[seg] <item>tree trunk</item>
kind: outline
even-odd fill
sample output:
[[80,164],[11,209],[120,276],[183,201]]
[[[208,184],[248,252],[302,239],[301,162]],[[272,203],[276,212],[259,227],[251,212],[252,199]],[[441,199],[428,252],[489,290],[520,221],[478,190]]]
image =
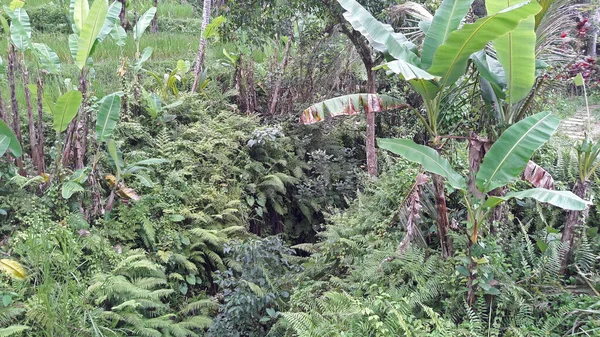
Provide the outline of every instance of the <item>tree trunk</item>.
[[480,166],[485,155],[491,146],[492,144],[489,140],[480,137],[472,131],[470,134],[470,138],[468,142],[469,158],[469,168],[468,191],[473,195],[480,199],[483,199],[484,195],[476,186],[476,175],[479,170]]
[[8,120],[8,116],[6,114],[5,108],[4,107],[4,103],[2,97],[2,91],[0,91],[0,119],[2,119],[7,125],[11,125],[10,124]]
[[[10,91],[11,99],[11,104],[13,115],[13,120],[12,127],[16,137],[20,144],[22,144],[22,137],[20,127],[19,112],[18,103],[16,95],[15,77],[16,55],[16,51],[14,46],[9,43],[8,64],[8,75]],[[26,173],[23,166],[22,157],[16,158],[16,163],[19,169],[19,174],[24,176]]]
[[599,30],[598,26],[600,23],[600,9],[596,9],[592,16],[592,32],[589,55],[594,58],[598,57],[597,56],[597,50],[598,30]]
[[282,64],[281,69],[281,73],[276,81],[270,102],[269,109],[269,115],[274,115],[276,110],[278,101],[280,94],[281,89],[281,85],[285,76],[285,72],[289,60],[291,43],[292,41],[292,36],[288,36],[288,41],[287,41]]
[[37,108],[38,112],[37,131],[38,162],[38,173],[41,174],[45,171],[45,155],[44,151],[43,118],[43,102],[44,86],[44,82],[43,73],[39,71],[37,82]]
[[80,77],[79,89],[83,95],[83,99],[79,111],[80,119],[77,125],[76,136],[75,148],[76,152],[76,158],[75,169],[80,169],[84,168],[86,163],[87,147],[87,138],[89,129],[88,124],[88,112],[86,108],[85,108],[87,85],[85,72],[83,70]]
[[[568,243],[568,253],[563,256],[561,260],[561,272],[564,273],[566,272],[567,265],[573,250],[574,238],[575,230],[577,226],[581,223],[581,217],[582,211],[568,210],[566,214],[566,220],[561,239],[562,243]],[[582,182],[579,178],[574,186],[572,192],[581,198],[585,198],[587,190],[589,183],[588,181]]]
[[126,10],[126,0],[118,0],[122,5],[121,12],[120,10],[119,17],[122,29],[127,29]]
[[[151,30],[152,33],[157,33],[158,31],[158,10],[157,11],[152,21]],[[158,8],[158,0],[154,0],[154,7]]]
[[438,238],[439,238],[440,244],[442,251],[442,256],[444,259],[453,255],[453,243],[451,239],[448,235],[450,228],[450,223],[449,223],[443,177],[433,173],[433,179],[437,214],[436,214]]
[[37,145],[38,143],[36,138],[35,121],[33,112],[33,108],[31,100],[31,92],[29,88],[29,76],[28,69],[26,65],[22,59],[21,72],[24,90],[25,101],[27,110],[28,118],[28,125],[31,154],[30,152],[33,167],[39,172],[40,168],[38,162],[39,158],[37,150]]
[[[377,90],[377,87],[375,79],[375,73],[372,68],[374,67],[375,63],[372,57],[372,49],[357,30],[352,30],[345,24],[345,20],[341,14],[338,14],[338,19],[341,23],[341,31],[350,39],[361,58],[367,74],[367,89],[368,93],[375,94]],[[366,137],[366,146],[367,168],[368,173],[371,177],[375,177],[377,174],[377,155],[375,147],[375,116],[373,112],[369,111],[365,111],[366,115],[367,128]]]
[[[366,149],[367,169],[369,176],[373,177],[377,176],[378,167],[377,166],[377,155],[375,145],[375,113],[371,111],[366,111],[366,122],[367,126],[366,135]],[[367,72],[368,80],[367,82],[368,92],[373,94],[376,93],[376,86],[374,76],[374,72],[372,69],[372,63],[370,64],[365,64]]]
[[83,98],[81,105],[76,117],[69,125],[65,142],[65,145],[63,149],[61,163],[63,167],[69,166],[70,164],[74,163],[76,168],[83,168],[83,164],[85,156],[87,141],[83,139],[84,133],[87,137],[87,133],[84,126],[87,121],[85,110],[85,106],[87,86],[85,71],[82,69],[79,82],[79,90],[82,94]]
[[199,77],[202,70],[205,56],[207,42],[204,37],[204,33],[208,24],[210,19],[211,3],[212,0],[204,0],[203,9],[203,16],[201,29],[200,40],[199,46],[195,62],[194,75],[194,80],[191,92],[195,93],[198,87]]

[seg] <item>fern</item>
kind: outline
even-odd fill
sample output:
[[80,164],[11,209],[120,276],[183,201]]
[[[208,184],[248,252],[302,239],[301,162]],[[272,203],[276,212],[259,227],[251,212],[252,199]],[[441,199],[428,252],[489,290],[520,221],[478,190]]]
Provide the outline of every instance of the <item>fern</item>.
[[23,325],[11,325],[11,326],[4,328],[0,328],[0,337],[6,337],[15,335],[30,329],[30,327]]

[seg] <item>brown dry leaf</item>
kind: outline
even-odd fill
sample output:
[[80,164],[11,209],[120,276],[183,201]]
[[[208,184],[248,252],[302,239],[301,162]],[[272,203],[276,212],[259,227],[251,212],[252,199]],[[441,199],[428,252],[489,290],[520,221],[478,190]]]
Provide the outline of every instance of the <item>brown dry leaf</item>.
[[531,183],[534,187],[539,188],[543,188],[547,189],[554,190],[554,180],[550,173],[532,161],[529,161],[522,175],[522,179],[527,181]]

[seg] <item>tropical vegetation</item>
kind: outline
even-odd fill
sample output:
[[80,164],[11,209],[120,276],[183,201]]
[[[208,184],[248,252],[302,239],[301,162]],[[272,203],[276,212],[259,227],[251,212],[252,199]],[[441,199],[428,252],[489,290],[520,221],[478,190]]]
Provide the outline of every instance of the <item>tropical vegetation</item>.
[[159,0],[6,0],[0,10],[0,165],[0,336],[290,336],[600,336],[600,218],[596,201],[600,149],[598,40],[600,9],[594,1],[543,0],[511,1],[488,0],[396,1],[391,0],[191,1]]

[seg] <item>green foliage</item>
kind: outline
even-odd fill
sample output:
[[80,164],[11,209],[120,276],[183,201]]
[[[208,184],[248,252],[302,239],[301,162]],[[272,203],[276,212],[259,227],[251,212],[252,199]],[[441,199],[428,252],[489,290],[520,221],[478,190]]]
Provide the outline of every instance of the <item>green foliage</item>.
[[[87,62],[97,38],[100,33],[106,18],[108,10],[108,0],[100,0],[98,1],[94,1],[85,18],[82,13],[81,19],[81,25],[79,35],[77,42],[77,51],[75,59],[75,63],[81,71],[86,66]],[[87,0],[81,1],[87,4]],[[81,2],[77,0],[76,3]]]
[[222,292],[221,296],[222,302],[219,309],[219,313],[209,331],[209,336],[239,335],[256,336],[264,336],[273,323],[276,316],[276,312],[284,308],[291,289],[294,284],[294,277],[301,269],[293,255],[293,251],[285,246],[279,237],[269,237],[261,239],[253,239],[230,244],[225,249],[230,258],[238,265],[238,271],[231,269],[217,275],[217,281]]

